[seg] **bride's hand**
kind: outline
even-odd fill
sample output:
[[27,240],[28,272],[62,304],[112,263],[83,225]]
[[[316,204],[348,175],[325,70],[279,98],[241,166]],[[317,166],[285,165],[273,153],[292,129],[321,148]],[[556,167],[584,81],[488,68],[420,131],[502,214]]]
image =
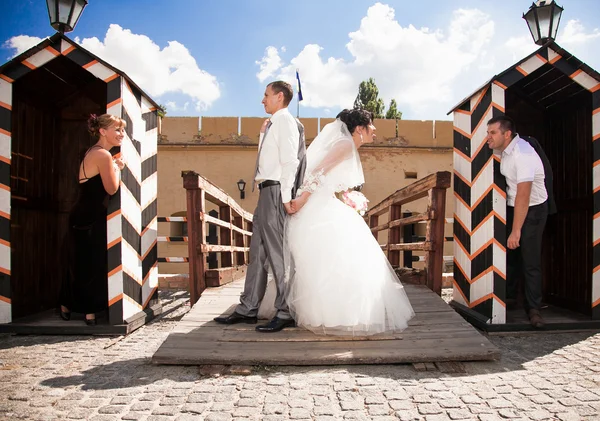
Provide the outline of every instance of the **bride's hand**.
[[291,203],[294,213],[299,211],[306,203],[311,193],[307,192],[303,192],[300,196],[295,199],[292,200]]

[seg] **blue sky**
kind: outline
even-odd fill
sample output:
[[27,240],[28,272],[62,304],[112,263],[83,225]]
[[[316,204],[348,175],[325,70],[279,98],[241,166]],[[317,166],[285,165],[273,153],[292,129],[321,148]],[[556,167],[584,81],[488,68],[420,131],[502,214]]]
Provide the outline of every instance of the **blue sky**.
[[[445,114],[453,105],[491,77],[535,49],[522,16],[532,2],[524,0],[467,0],[410,2],[403,0],[380,2],[360,0],[282,1],[274,7],[274,2],[246,0],[173,0],[169,2],[121,0],[90,0],[75,30],[68,36],[124,71],[158,102],[168,106],[168,115],[244,116],[263,116],[264,111],[260,103],[265,84],[280,77],[294,83],[294,69],[300,68],[304,97],[300,110],[301,117],[325,117],[334,115],[344,106],[351,106],[361,80],[374,76],[387,107],[391,98],[396,98],[405,119],[450,119]],[[0,17],[0,59],[2,63],[54,32],[49,25],[45,0],[3,0],[3,13]],[[595,0],[562,0],[559,4],[565,8],[557,42],[595,69],[600,70],[600,3]]]

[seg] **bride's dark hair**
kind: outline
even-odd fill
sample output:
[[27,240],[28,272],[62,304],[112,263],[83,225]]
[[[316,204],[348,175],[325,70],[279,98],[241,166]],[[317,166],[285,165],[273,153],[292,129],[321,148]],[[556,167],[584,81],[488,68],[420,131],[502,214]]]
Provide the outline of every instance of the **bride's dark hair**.
[[339,113],[336,117],[346,124],[348,129],[351,134],[353,134],[356,127],[361,126],[367,128],[369,124],[373,121],[374,114],[368,110],[356,108],[354,109],[345,109]]

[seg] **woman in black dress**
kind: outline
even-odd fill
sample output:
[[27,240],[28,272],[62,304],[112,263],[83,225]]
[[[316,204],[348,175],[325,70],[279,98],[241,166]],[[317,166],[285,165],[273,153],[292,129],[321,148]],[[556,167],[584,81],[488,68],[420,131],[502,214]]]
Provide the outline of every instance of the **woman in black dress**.
[[99,141],[87,150],[79,168],[79,198],[69,215],[69,232],[67,269],[61,292],[61,318],[69,321],[72,311],[85,314],[86,323],[91,326],[96,324],[95,314],[108,308],[107,251],[107,198],[118,191],[120,180],[120,171],[124,166],[122,160],[111,155],[110,149],[121,145],[125,130],[125,121],[113,115],[106,114],[99,116],[92,115],[88,121],[89,132]]

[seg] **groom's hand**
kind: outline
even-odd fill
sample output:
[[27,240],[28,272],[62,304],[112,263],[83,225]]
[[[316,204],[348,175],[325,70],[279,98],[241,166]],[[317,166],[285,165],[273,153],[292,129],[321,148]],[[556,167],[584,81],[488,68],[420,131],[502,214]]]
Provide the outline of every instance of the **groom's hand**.
[[294,208],[293,203],[291,200],[290,202],[284,203],[284,205],[286,212],[290,215],[294,214],[296,211]]

